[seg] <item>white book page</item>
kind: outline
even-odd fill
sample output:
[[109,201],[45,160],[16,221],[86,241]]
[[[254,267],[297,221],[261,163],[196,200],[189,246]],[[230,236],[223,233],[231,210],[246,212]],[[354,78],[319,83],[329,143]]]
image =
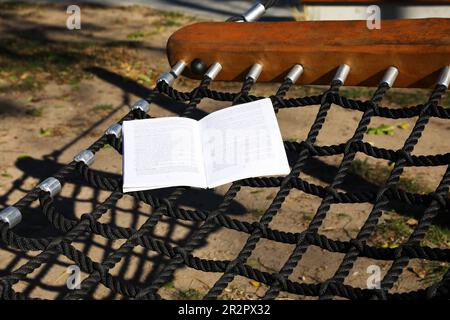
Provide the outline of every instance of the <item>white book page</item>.
[[202,147],[200,141],[200,134],[198,121],[186,118],[168,117],[163,118],[127,121],[123,122],[123,162],[123,171],[124,180],[123,191],[127,192],[152,189],[175,186],[189,186],[206,188],[206,180],[202,155]]
[[203,147],[207,184],[211,188],[234,181],[251,177],[278,175],[288,174],[290,170],[281,135],[271,100],[264,99],[259,101],[238,105],[217,111],[205,117],[199,121]]

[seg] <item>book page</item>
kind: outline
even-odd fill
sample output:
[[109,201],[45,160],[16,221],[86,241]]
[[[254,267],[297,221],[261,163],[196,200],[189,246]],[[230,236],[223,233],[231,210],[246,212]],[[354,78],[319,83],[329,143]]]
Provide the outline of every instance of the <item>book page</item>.
[[278,175],[287,175],[290,170],[281,135],[271,100],[264,99],[259,101],[238,105],[217,111],[200,120],[200,133],[202,138],[207,184],[210,188],[241,179],[252,177]]
[[199,126],[197,121],[188,118],[168,117],[163,118],[127,121],[123,122],[123,172],[124,180],[123,191],[127,192],[176,186],[189,186],[206,188],[206,181],[201,148]]

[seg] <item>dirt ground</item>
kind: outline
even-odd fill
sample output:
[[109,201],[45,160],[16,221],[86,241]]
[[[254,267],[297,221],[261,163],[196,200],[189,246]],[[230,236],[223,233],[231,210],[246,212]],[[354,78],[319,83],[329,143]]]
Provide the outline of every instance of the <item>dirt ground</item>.
[[[0,208],[14,203],[38,182],[49,176],[104,132],[107,127],[126,113],[131,103],[146,95],[160,73],[168,69],[165,53],[165,43],[170,34],[181,26],[194,22],[193,18],[173,12],[163,12],[141,7],[111,8],[92,6],[82,6],[82,30],[67,30],[65,6],[6,5],[2,4],[0,11]],[[62,256],[36,270],[27,280],[15,285],[15,289],[34,297],[54,299],[62,298],[66,292],[67,267],[72,263]],[[348,240],[355,236],[371,209],[372,204],[332,205],[319,232],[333,239]],[[320,203],[318,198],[294,189],[269,227],[290,232],[300,232],[306,228]],[[393,248],[407,238],[420,214],[418,208],[401,207],[387,210],[370,243]],[[174,279],[160,290],[162,297],[172,299],[200,299],[220,275],[183,268],[176,272]],[[289,279],[307,283],[322,281],[333,275],[343,256],[311,246]],[[375,190],[386,178],[391,165],[385,161],[372,159],[362,154],[358,154],[351,173],[342,187],[342,191]],[[118,264],[111,273],[142,285],[155,277],[167,259],[137,247],[132,255]],[[398,120],[374,118],[364,140],[376,146],[393,149],[401,148],[416,119]],[[90,210],[108,195],[83,184],[66,183],[57,203],[67,217],[78,217]],[[206,259],[233,259],[242,247],[248,235],[227,229],[220,229],[209,235],[207,242],[194,251],[194,255]],[[333,106],[317,141],[318,146],[342,143],[351,137],[360,117],[360,113]],[[228,214],[233,218],[255,222],[269,205],[277,190],[242,188]],[[449,267],[445,264],[412,260],[393,291],[404,291],[428,286],[439,278]],[[319,107],[280,110],[278,119],[284,140],[304,140]],[[279,270],[294,247],[262,239],[247,263],[263,271],[272,272]],[[413,154],[420,155],[447,153],[450,149],[449,122],[432,118]],[[124,196],[115,210],[100,220],[126,227],[138,228],[150,214],[149,208]],[[407,168],[400,185],[411,192],[424,193],[433,191],[442,177],[445,167]],[[341,156],[310,159],[301,175],[307,181],[324,186],[331,182]],[[165,218],[154,231],[155,235],[173,245],[184,245],[199,225]],[[181,198],[178,205],[189,208],[213,209],[217,207],[227,186],[211,190],[193,190]],[[264,294],[266,286],[236,276],[221,298],[256,299]],[[24,216],[24,221],[16,228],[18,233],[27,236],[56,235],[34,205]],[[106,241],[97,235],[79,241],[75,245],[99,263],[124,241]],[[395,108],[426,102],[428,90],[393,90],[386,97],[384,104]],[[364,288],[368,277],[367,266],[374,264],[381,266],[382,274],[389,268],[389,263],[359,258],[346,283]],[[23,254],[2,245],[0,252],[0,275],[6,275],[36,253]],[[112,148],[106,148],[99,153],[93,168],[121,175],[121,159]],[[450,247],[450,233],[446,219],[436,224],[425,241],[430,246]],[[180,106],[162,98],[149,112],[154,116],[174,116],[181,111]],[[348,97],[368,98],[374,90],[363,88],[344,88],[343,93]],[[324,88],[295,86],[288,96],[318,93]],[[204,100],[199,106],[204,115],[228,104]],[[276,91],[276,84],[258,84],[251,93],[268,95]],[[100,284],[92,296],[99,299],[118,298]],[[239,84],[214,83],[212,87],[232,91],[239,91]],[[178,89],[188,90],[195,85],[193,81],[182,79],[175,84]],[[389,125],[388,134],[379,133],[380,125]],[[280,299],[306,298],[282,293]],[[450,106],[448,94],[441,105]]]

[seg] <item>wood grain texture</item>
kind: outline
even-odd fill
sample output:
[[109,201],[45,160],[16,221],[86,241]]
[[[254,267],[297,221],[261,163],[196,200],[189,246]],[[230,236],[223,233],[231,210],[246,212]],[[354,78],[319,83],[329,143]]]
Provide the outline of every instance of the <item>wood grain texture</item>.
[[[216,80],[241,81],[253,63],[260,63],[264,67],[259,81],[280,81],[294,64],[303,64],[304,72],[298,83],[305,84],[328,84],[338,66],[344,62],[352,67],[346,84],[351,85],[372,86],[377,84],[387,68],[395,65],[400,72],[395,85],[399,87],[429,87],[433,86],[441,69],[450,63],[450,19],[433,18],[429,19],[383,20],[380,30],[368,30],[365,21],[327,21],[235,23],[227,22],[197,23],[178,30],[168,39],[167,50],[170,65],[175,64],[179,59],[189,63],[196,58],[200,58],[208,65],[218,61],[224,67]],[[200,78],[187,68],[184,75],[194,78]]]

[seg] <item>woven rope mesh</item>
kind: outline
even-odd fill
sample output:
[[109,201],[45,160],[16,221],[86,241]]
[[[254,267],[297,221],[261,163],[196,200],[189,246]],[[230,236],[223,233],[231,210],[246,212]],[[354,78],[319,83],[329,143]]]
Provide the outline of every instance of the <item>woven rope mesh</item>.
[[[276,111],[285,108],[299,108],[321,105],[305,142],[284,141],[287,152],[296,156],[291,162],[291,173],[285,177],[253,178],[234,182],[226,192],[216,210],[206,211],[183,209],[174,204],[189,188],[172,188],[168,195],[160,198],[155,192],[145,191],[126,194],[121,193],[122,180],[92,169],[82,162],[72,162],[52,176],[63,182],[78,176],[95,189],[107,190],[111,194],[91,212],[85,214],[78,220],[70,220],[60,213],[57,205],[49,193],[35,188],[15,205],[26,215],[28,207],[35,202],[39,203],[39,210],[60,233],[51,238],[30,238],[20,236],[5,223],[0,221],[2,240],[7,246],[25,252],[33,252],[19,268],[1,277],[3,299],[30,299],[25,293],[14,291],[13,286],[33,272],[59,255],[65,256],[86,274],[79,289],[70,291],[62,298],[68,299],[85,298],[99,283],[125,298],[146,299],[159,299],[158,290],[168,282],[176,271],[185,266],[205,272],[212,272],[222,274],[204,298],[216,299],[236,276],[242,276],[266,284],[269,288],[263,298],[274,299],[281,291],[303,296],[316,296],[323,299],[337,297],[356,299],[383,298],[388,299],[449,298],[449,273],[427,289],[400,293],[389,293],[411,258],[448,262],[450,250],[421,246],[421,242],[437,213],[449,210],[448,190],[450,182],[450,171],[448,167],[436,190],[429,194],[412,194],[396,187],[405,167],[449,165],[450,154],[419,156],[410,155],[430,117],[450,119],[450,110],[438,105],[439,99],[445,91],[445,86],[436,86],[427,103],[403,109],[390,109],[379,104],[388,87],[382,84],[370,100],[365,102],[347,99],[339,95],[340,82],[334,83],[321,95],[299,98],[283,99],[292,84],[290,80],[286,80],[271,98]],[[387,203],[395,200],[426,208],[409,239],[396,248],[381,248],[368,245],[367,240],[373,232]],[[385,184],[375,193],[337,191],[357,152],[394,162],[393,168]],[[372,203],[372,209],[356,237],[350,241],[339,241],[328,238],[317,232],[333,203]],[[321,198],[321,203],[307,229],[297,234],[269,228],[270,221],[277,215],[282,204],[293,188]],[[245,81],[239,93],[228,93],[208,90],[210,79],[206,77],[192,92],[179,92],[160,81],[151,96],[165,95],[186,105],[182,116],[190,116],[204,98],[208,98],[237,104],[262,99],[248,93],[253,84],[252,78]],[[310,246],[316,246],[331,252],[345,253],[342,262],[332,278],[322,283],[307,284],[290,280],[289,276]],[[138,245],[169,258],[156,272],[157,276],[144,286],[138,286],[117,276],[112,276],[109,271],[121,260],[126,258]],[[417,117],[417,121],[402,148],[398,150],[388,150],[374,147],[362,141],[370,120],[374,116],[399,119]],[[205,241],[215,228],[229,228],[249,235],[235,259],[224,261],[201,259],[191,253],[197,245]],[[352,138],[342,144],[326,146],[316,146],[315,140],[332,106],[357,110],[361,113],[360,121]],[[250,223],[231,218],[227,214],[230,204],[241,189],[248,188],[277,188],[278,191],[258,222]],[[279,271],[271,273],[261,271],[246,262],[261,238],[293,245],[294,249]],[[344,282],[358,257],[392,261],[392,265],[382,280],[380,289],[355,288]],[[115,208],[117,201],[125,196],[152,206],[152,212],[138,230],[120,227],[113,222],[102,223],[97,220]],[[312,184],[298,177],[308,158],[342,154],[343,158],[333,182],[327,188]],[[148,234],[165,216],[171,219],[189,220],[200,222],[189,241],[181,246],[172,245]],[[106,255],[102,262],[93,262],[88,254],[75,248],[72,243],[90,232],[111,240],[124,239],[120,247]],[[110,144],[121,154],[122,141],[113,135],[104,135],[88,148],[100,157],[103,146]],[[119,122],[152,117],[139,109],[130,112]]]
[[[21,299],[40,298],[21,290],[19,284],[32,274],[63,256],[67,265],[76,265],[84,273],[80,288],[65,291],[59,298],[66,299],[86,299],[101,284],[117,297],[125,299],[161,299],[159,292],[173,277],[175,273],[185,267],[216,275],[215,282],[201,298],[217,299],[237,276],[267,285],[262,299],[276,299],[283,291],[299,297],[360,299],[448,299],[450,295],[450,271],[426,288],[408,292],[395,292],[391,290],[399,281],[410,260],[415,259],[443,262],[450,262],[450,250],[425,246],[422,242],[438,213],[449,213],[450,153],[421,156],[411,155],[429,121],[433,117],[449,121],[450,109],[439,104],[446,87],[439,85],[432,90],[428,100],[419,105],[398,109],[382,106],[382,99],[390,87],[382,83],[369,101],[362,101],[346,98],[340,94],[341,82],[334,82],[321,95],[293,98],[284,97],[294,84],[287,78],[271,97],[276,113],[285,108],[293,108],[300,113],[306,108],[320,106],[305,140],[300,142],[284,141],[285,148],[290,157],[291,173],[285,177],[253,178],[233,182],[213,210],[200,210],[183,208],[176,203],[191,189],[186,187],[170,188],[163,193],[150,191],[122,193],[122,180],[99,170],[94,170],[82,162],[70,162],[51,175],[64,183],[76,180],[97,190],[108,192],[107,198],[96,204],[94,210],[84,213],[79,220],[67,218],[60,210],[59,196],[51,197],[49,193],[35,188],[14,205],[25,217],[32,208],[40,213],[57,231],[55,235],[44,237],[25,237],[0,221],[2,250],[13,252],[21,259],[16,261],[19,266],[0,276],[1,298],[6,299]],[[151,104],[154,99],[164,96],[184,106],[182,116],[190,117],[204,99],[226,102],[229,106],[265,98],[249,94],[255,82],[250,78],[245,80],[240,91],[235,93],[217,91],[209,89],[211,79],[206,77],[191,92],[180,92],[160,81],[146,100]],[[412,234],[396,248],[377,247],[368,243],[387,205],[393,201],[424,208]],[[353,190],[344,192],[339,190],[357,153],[392,162],[392,168],[386,181],[376,192]],[[332,204],[353,204],[370,203],[370,210],[356,237],[348,241],[332,240],[319,232]],[[269,226],[293,189],[320,198],[320,203],[306,229],[298,232],[286,232]],[[378,148],[362,140],[373,117],[396,119],[416,118],[415,123],[409,135],[398,150]],[[328,280],[308,283],[290,277],[310,247],[318,247],[328,252],[343,254],[341,262]],[[247,235],[240,251],[232,260],[220,260],[200,258],[193,253],[199,245],[208,242],[209,234],[222,227]],[[334,145],[319,145],[316,141],[331,108],[345,108],[359,113],[359,124],[350,139]],[[261,189],[271,188],[277,191],[257,221],[247,222],[230,217],[230,205],[244,188]],[[399,180],[406,167],[446,166],[446,170],[434,191],[427,194],[417,194],[405,191],[398,187]],[[121,262],[132,263],[131,252],[137,248],[163,256],[162,263],[150,271],[151,279],[136,283],[123,274],[115,275],[111,271]],[[392,262],[389,268],[383,276],[379,288],[356,287],[345,282],[360,257]],[[249,263],[249,259],[259,242],[264,240],[290,245],[289,253],[279,269],[269,272]],[[308,182],[300,177],[309,158],[340,155],[342,160],[332,181],[325,187]],[[102,218],[117,209],[117,202],[125,197],[152,208],[138,229],[119,226],[114,220],[103,222]],[[166,219],[195,222],[197,226],[187,241],[180,243],[170,243],[154,235],[151,231]],[[81,239],[86,239],[95,234],[107,241],[119,241],[118,245],[104,254],[102,261],[93,261],[89,251],[77,249],[74,243]],[[121,155],[123,139],[105,134],[87,148],[101,158],[105,145],[110,145]],[[152,111],[132,110],[117,123],[130,120],[151,118]]]

